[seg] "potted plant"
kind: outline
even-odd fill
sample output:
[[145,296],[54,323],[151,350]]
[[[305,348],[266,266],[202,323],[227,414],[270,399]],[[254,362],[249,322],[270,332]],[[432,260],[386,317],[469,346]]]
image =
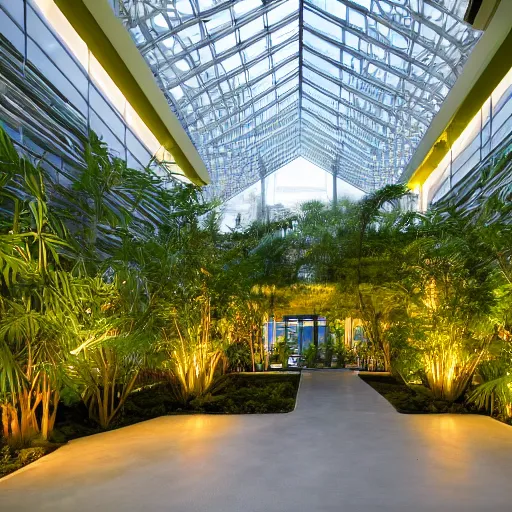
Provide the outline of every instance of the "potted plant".
[[264,364],[262,360],[261,354],[257,353],[254,356],[255,364],[255,368],[257,372],[261,372],[264,371]]

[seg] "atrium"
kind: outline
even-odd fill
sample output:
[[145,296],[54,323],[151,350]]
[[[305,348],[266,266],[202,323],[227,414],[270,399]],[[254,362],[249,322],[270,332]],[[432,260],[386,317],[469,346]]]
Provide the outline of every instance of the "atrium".
[[444,2],[359,0],[345,2],[336,0],[245,0],[240,2],[201,0],[183,0],[175,3],[127,1],[119,2],[120,16],[170,102],[177,116],[198,149],[210,173],[213,193],[227,199],[300,156],[367,192],[398,180],[415,149],[463,68],[481,33],[462,22],[467,2],[453,1]]
[[290,512],[295,510],[474,511],[510,510],[512,458],[512,0],[0,0],[0,510],[109,511],[141,510]]

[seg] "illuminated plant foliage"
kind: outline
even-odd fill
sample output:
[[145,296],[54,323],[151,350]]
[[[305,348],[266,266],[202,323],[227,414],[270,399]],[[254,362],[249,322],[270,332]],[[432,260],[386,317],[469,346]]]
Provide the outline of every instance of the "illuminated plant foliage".
[[169,352],[169,362],[170,370],[180,384],[180,392],[181,398],[185,403],[192,398],[198,398],[207,393],[214,381],[216,369],[221,356],[220,343],[212,337],[211,313],[210,298],[201,296],[196,299],[200,304],[198,316],[197,311],[186,311],[187,318],[185,318],[186,327],[184,333],[180,327],[177,319],[175,317],[175,332],[172,338],[167,340],[166,344]]

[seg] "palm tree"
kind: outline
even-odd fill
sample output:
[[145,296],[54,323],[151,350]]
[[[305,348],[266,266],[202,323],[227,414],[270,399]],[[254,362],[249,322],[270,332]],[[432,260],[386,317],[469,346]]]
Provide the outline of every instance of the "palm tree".
[[[48,206],[47,177],[39,162],[35,164],[17,153],[9,138],[0,129],[0,162],[2,173],[0,197],[3,207],[1,213],[2,231],[0,235],[2,287],[2,300],[0,304],[0,389],[4,436],[18,438],[24,443],[34,434],[41,432],[42,437],[47,439],[53,427],[59,396],[61,337],[60,328],[72,302],[67,274],[61,270],[60,253],[68,249],[65,226],[52,213]],[[42,409],[42,419],[38,419],[36,412],[41,403]]]
[[409,301],[409,315],[415,318],[423,327],[424,338],[411,341],[420,351],[428,384],[435,396],[451,401],[457,399],[465,392],[478,365],[486,355],[490,344],[496,339],[491,314],[496,298],[494,294],[495,274],[492,264],[485,254],[487,250],[480,240],[478,231],[464,221],[455,211],[438,209],[431,212],[423,218],[418,239],[407,247],[403,284],[408,289]]
[[[365,293],[365,289],[375,281],[375,276],[372,276],[369,283],[365,282],[370,274],[366,272],[365,266],[375,266],[375,252],[371,239],[379,238],[379,231],[387,214],[382,208],[397,202],[409,192],[403,184],[387,186],[364,198],[359,205],[359,213],[355,230],[356,282],[356,288],[361,318],[367,336],[371,343],[382,351],[386,371],[392,371],[391,350],[390,341],[384,334],[389,325],[388,319],[389,307],[376,303],[376,291],[370,288],[370,293]],[[379,246],[377,264],[385,274],[390,273],[394,261],[386,257],[389,252],[395,250],[396,236],[389,236],[400,232],[401,226],[399,222],[398,229],[385,230],[384,235],[386,242],[385,247]],[[390,275],[384,277],[384,282],[376,283],[380,285],[393,281]],[[405,219],[409,219],[410,215],[406,212]]]

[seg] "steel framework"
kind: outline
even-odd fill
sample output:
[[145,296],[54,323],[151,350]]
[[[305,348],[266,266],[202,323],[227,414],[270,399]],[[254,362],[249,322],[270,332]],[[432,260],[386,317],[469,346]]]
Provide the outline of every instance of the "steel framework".
[[371,190],[397,180],[456,79],[481,33],[461,22],[469,0],[119,0],[119,14],[155,75],[171,106],[183,124],[205,162],[212,177],[209,193],[226,200],[300,156],[363,190]]

